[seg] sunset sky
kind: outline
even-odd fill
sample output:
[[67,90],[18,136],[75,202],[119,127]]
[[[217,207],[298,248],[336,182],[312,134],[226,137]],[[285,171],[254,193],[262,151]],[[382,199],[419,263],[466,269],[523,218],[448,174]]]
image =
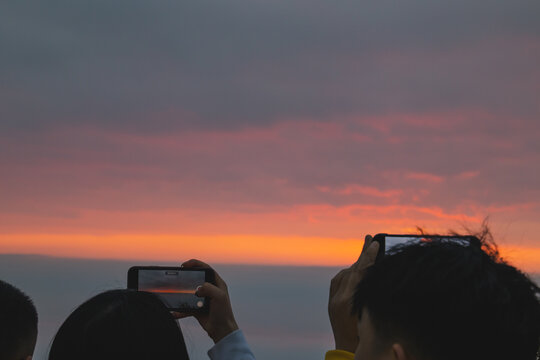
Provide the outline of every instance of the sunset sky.
[[357,257],[365,234],[415,232],[417,225],[431,232],[462,231],[464,225],[476,230],[487,216],[504,256],[527,271],[540,272],[540,23],[540,4],[537,0],[436,2],[424,0],[375,2],[302,0],[245,1],[41,1],[2,1],[0,12],[0,253],[40,254],[70,257],[180,261],[195,257],[218,263],[320,265],[347,265]]

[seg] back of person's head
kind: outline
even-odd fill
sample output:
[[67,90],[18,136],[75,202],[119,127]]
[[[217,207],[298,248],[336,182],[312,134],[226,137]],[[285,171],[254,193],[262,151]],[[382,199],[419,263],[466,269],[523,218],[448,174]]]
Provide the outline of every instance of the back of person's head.
[[35,307],[30,298],[17,288],[5,282],[0,280],[0,359],[5,360],[15,360],[25,359],[32,356],[36,342],[38,317]]
[[476,359],[497,360],[535,360],[540,340],[540,289],[524,274],[501,259],[494,243],[476,238],[466,242],[437,239],[431,241],[407,243],[395,246],[378,262],[368,270],[356,290],[353,307],[361,319],[362,310],[367,311],[377,339],[376,347],[381,350],[396,343],[401,343],[409,359],[424,360]]
[[121,360],[188,359],[185,343],[179,326],[160,299],[155,295],[151,293],[128,290],[112,290],[100,294],[90,299],[77,308],[65,321],[56,334],[49,353],[49,360],[80,359]]

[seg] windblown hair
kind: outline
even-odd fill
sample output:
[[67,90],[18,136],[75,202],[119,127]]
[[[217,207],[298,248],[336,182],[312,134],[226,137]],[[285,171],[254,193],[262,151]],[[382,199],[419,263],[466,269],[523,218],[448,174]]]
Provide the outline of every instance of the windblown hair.
[[38,317],[36,309],[32,301],[28,296],[18,289],[10,284],[0,280],[0,359],[14,359],[28,356],[33,354],[37,332],[37,327]]
[[523,273],[500,258],[496,246],[490,237],[471,237],[467,243],[438,238],[425,242],[411,242],[394,246],[381,260],[367,270],[363,279],[357,287],[353,302],[354,312],[360,317],[364,308],[368,311],[379,341],[377,345],[381,349],[396,342],[402,343],[405,349],[415,360],[448,360],[453,359],[474,360],[535,360],[540,340],[540,289]]
[[49,360],[65,360],[70,359],[91,360],[151,360],[155,359],[172,360],[187,360],[188,356],[184,340],[179,326],[160,299],[155,295],[151,293],[132,290],[112,290],[100,294],[87,301],[80,306],[65,320],[55,337],[49,353]]

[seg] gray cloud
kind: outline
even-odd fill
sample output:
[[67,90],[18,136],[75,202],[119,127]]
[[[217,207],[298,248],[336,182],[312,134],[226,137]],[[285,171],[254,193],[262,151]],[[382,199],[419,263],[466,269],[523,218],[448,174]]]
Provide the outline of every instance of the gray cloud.
[[84,210],[112,211],[165,211],[173,209],[197,212],[203,210],[243,213],[285,211],[297,205],[322,204],[341,206],[356,204],[440,206],[449,211],[462,211],[470,206],[506,206],[527,203],[538,197],[539,171],[534,165],[540,161],[537,139],[540,130],[533,120],[516,118],[509,124],[505,116],[473,113],[437,114],[423,117],[396,115],[378,118],[352,119],[343,124],[291,123],[244,131],[175,133],[165,136],[136,136],[113,132],[74,130],[44,135],[29,134],[0,144],[0,164],[8,170],[0,181],[3,201],[0,210],[6,213],[34,213],[40,216],[75,217]]
[[[3,2],[0,6],[0,158],[0,213],[39,216],[46,228],[55,219],[67,223],[85,211],[123,212],[178,210],[245,213],[278,212],[312,203],[339,207],[353,204],[442,206],[448,212],[466,212],[480,204],[487,207],[524,206],[539,197],[539,139],[540,22],[536,21],[540,6],[536,0],[436,3],[418,0],[404,4],[391,1],[330,3],[318,1],[147,2],[143,1],[42,2],[36,1]],[[534,204],[521,214],[534,219],[539,210]],[[4,220],[4,226],[12,228],[19,226]]]
[[337,4],[320,1],[264,2],[233,1],[225,3],[164,1],[151,3],[142,1],[54,2],[23,1],[2,3],[0,14],[0,41],[3,51],[0,61],[3,84],[0,88],[1,127],[5,131],[39,129],[77,124],[92,124],[100,127],[140,132],[164,132],[174,129],[199,128],[227,128],[269,124],[285,117],[308,117],[319,119],[346,114],[378,114],[390,111],[416,112],[444,108],[476,107],[538,115],[535,92],[540,79],[536,65],[540,59],[540,49],[534,45],[540,35],[540,24],[536,21],[540,6],[536,1],[453,2],[437,3],[418,1],[403,4],[387,1],[373,3],[349,2]]

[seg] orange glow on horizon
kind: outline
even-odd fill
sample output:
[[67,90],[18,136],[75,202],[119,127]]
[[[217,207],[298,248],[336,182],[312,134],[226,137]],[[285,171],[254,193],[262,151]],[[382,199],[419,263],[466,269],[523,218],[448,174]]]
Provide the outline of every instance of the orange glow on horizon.
[[[151,261],[158,263],[180,263],[191,258],[197,258],[212,263],[317,266],[346,266],[355,261],[363,246],[363,239],[342,239],[315,237],[293,237],[250,235],[197,236],[181,235],[105,235],[101,236],[74,234],[0,234],[0,253],[35,254],[62,257]],[[532,246],[500,245],[501,256],[519,268],[531,273],[540,273],[540,247]]]
[[180,263],[191,258],[197,258],[212,263],[226,263],[280,265],[314,265],[329,266],[345,264],[354,261],[356,256],[361,250],[364,240],[354,239],[345,240],[326,238],[313,238],[248,235],[201,236],[175,235],[105,235],[101,236],[72,234],[0,234],[0,252],[7,253],[37,254],[64,257],[135,260],[176,262]]

